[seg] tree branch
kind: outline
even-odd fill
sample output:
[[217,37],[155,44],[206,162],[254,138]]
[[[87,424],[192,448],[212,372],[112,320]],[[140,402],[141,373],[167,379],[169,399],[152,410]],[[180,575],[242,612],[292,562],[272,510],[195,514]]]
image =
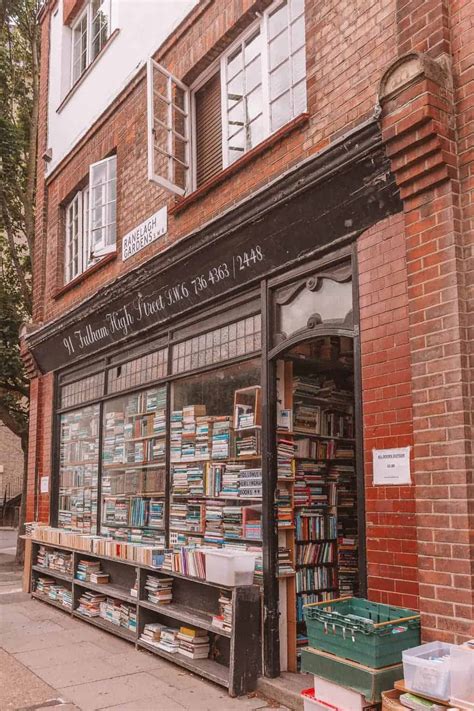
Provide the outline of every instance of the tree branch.
[[18,257],[17,248],[15,241],[15,237],[11,228],[8,212],[3,195],[1,196],[2,208],[2,216],[13,263],[24,300],[29,313],[31,313],[32,307],[32,297],[30,288],[26,280],[24,271]]
[[27,432],[27,422],[26,417],[24,422],[21,422],[16,419],[12,413],[11,408],[5,405],[0,398],[0,419],[10,431],[20,438],[23,438]]

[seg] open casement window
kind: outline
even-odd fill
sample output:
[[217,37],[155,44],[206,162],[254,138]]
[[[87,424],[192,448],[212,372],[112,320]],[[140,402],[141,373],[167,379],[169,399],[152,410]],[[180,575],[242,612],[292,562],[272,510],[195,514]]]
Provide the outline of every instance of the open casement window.
[[116,156],[113,156],[90,166],[89,179],[89,202],[88,206],[89,228],[89,257],[91,261],[115,250],[116,244]]
[[91,165],[89,171],[89,184],[81,190],[76,193],[66,208],[65,269],[65,283],[68,283],[86,270],[102,257],[116,250],[116,155]]
[[168,190],[182,196],[188,191],[190,178],[190,162],[189,89],[150,57],[148,64],[148,166],[149,178]]

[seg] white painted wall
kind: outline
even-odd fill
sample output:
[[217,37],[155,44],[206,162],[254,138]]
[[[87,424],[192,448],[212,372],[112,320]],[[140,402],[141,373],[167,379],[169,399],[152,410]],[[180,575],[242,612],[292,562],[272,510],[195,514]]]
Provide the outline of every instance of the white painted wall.
[[47,165],[47,172],[50,173],[137,72],[147,59],[160,45],[199,0],[112,0],[111,32],[118,27],[119,33],[98,59],[88,75],[59,112],[58,108],[71,87],[71,30],[63,24],[63,0],[59,1],[58,7],[51,19],[51,37],[49,67],[48,126],[48,147],[52,152],[52,160]]

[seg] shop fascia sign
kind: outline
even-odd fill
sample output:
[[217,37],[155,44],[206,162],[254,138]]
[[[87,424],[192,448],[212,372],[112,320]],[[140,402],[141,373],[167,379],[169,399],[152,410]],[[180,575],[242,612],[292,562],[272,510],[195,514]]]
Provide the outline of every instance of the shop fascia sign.
[[122,243],[122,260],[124,261],[133,256],[150,244],[166,234],[167,230],[167,207],[165,206],[156,212],[124,236]]

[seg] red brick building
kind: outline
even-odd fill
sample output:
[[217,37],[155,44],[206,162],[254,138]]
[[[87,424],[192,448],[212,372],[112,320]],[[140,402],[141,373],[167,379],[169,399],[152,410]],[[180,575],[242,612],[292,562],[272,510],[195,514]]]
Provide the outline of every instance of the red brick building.
[[[152,52],[153,61],[124,77],[113,98],[60,155],[50,151],[62,106],[90,81],[125,28],[103,20],[100,48],[92,43],[88,59],[77,50],[98,19],[84,14],[87,2],[48,2],[42,12],[42,57],[39,156],[37,206],[37,233],[34,260],[34,328],[24,343],[33,360],[27,520],[37,519],[92,534],[103,528],[106,485],[104,458],[97,457],[86,503],[71,500],[61,438],[81,407],[100,424],[117,400],[158,382],[168,388],[167,412],[207,403],[207,416],[235,415],[235,410],[220,412],[214,399],[232,399],[222,383],[239,390],[261,386],[262,519],[266,673],[273,676],[281,666],[295,669],[295,600],[302,591],[342,590],[340,550],[334,549],[340,575],[317,586],[278,575],[278,547],[298,556],[298,542],[276,513],[279,493],[295,495],[290,485],[280,483],[278,438],[297,442],[298,384],[314,378],[321,398],[332,388],[327,406],[311,404],[326,425],[325,442],[345,437],[354,444],[340,450],[356,473],[358,516],[338,538],[356,539],[357,574],[350,584],[372,600],[421,610],[423,639],[461,641],[473,636],[474,583],[473,522],[473,260],[474,4],[468,0],[346,0],[339,2],[201,0]],[[58,31],[72,33],[73,80],[59,107],[51,106],[51,64]],[[410,483],[373,484],[373,451],[410,448]],[[168,490],[165,518],[168,536],[173,524],[173,455],[167,451]],[[352,406],[329,403],[352,382]],[[352,432],[336,429],[334,416],[351,422]],[[346,368],[352,372],[344,382],[336,375]],[[105,429],[96,447],[107,447]]]

